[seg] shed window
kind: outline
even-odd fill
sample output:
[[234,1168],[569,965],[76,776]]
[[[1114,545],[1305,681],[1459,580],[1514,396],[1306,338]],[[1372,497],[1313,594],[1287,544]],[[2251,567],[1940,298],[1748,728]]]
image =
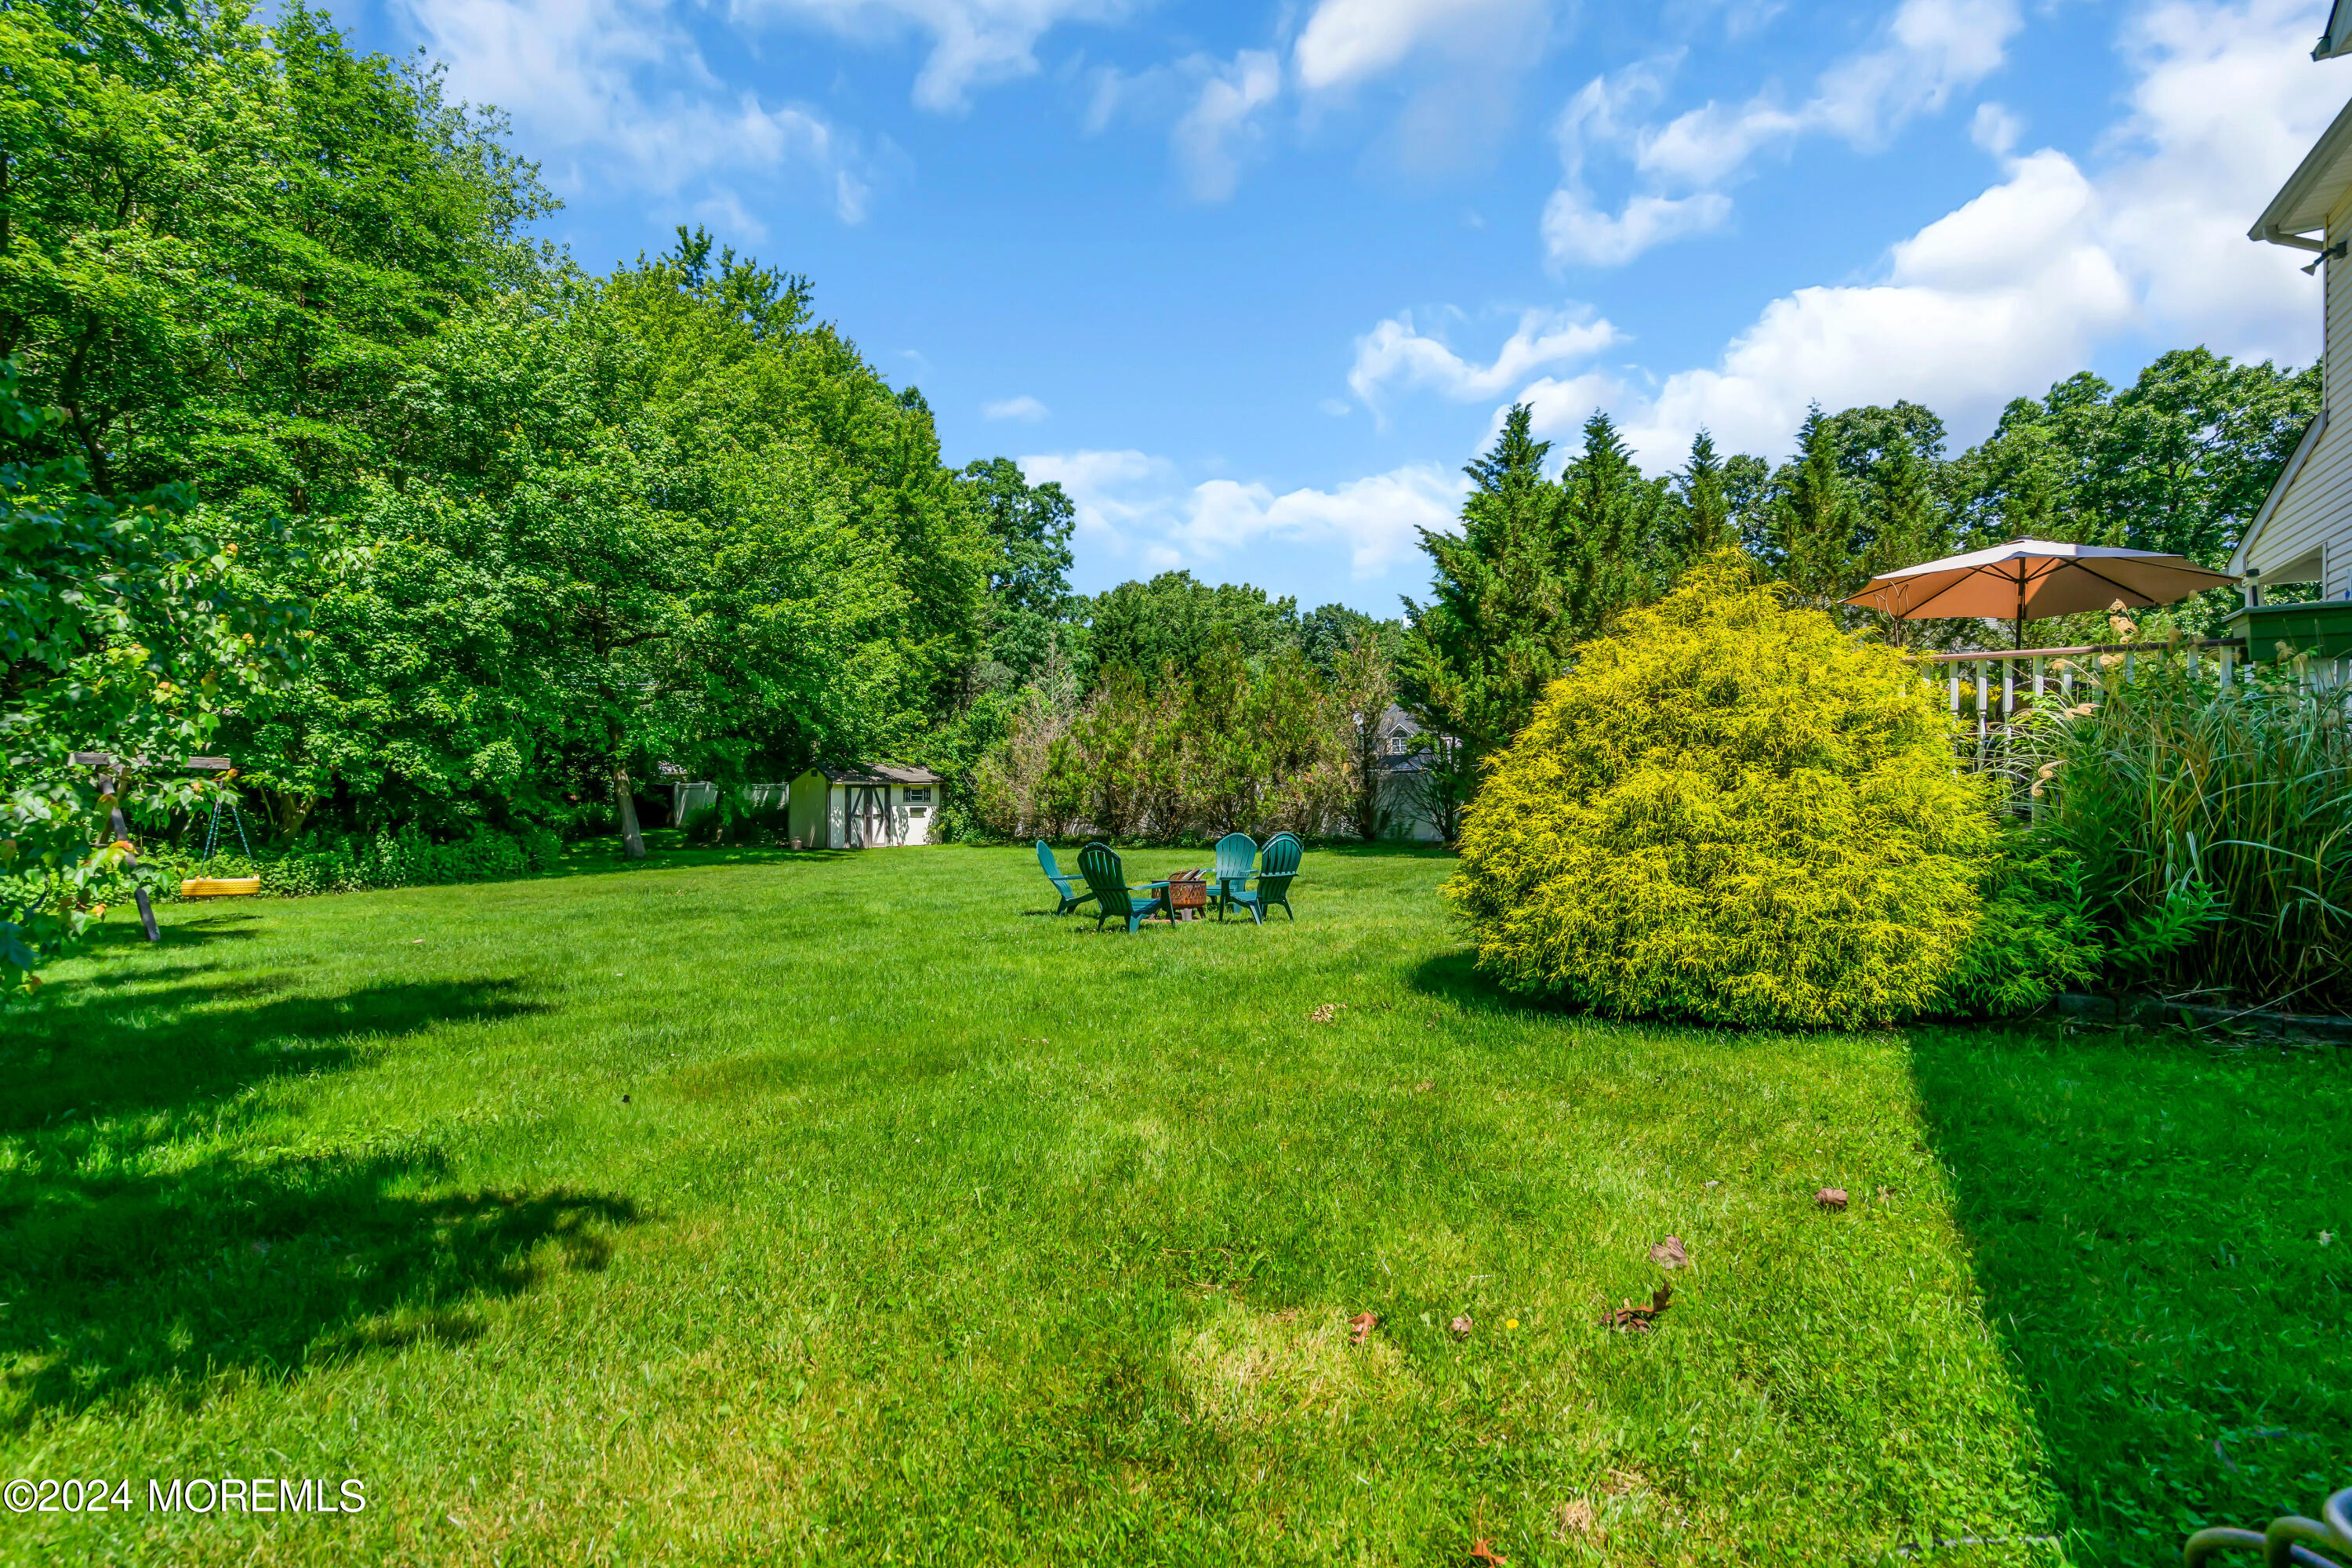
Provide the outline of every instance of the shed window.
[[906,789],[905,797],[909,804],[928,804],[930,799],[930,789],[927,786],[910,786]]

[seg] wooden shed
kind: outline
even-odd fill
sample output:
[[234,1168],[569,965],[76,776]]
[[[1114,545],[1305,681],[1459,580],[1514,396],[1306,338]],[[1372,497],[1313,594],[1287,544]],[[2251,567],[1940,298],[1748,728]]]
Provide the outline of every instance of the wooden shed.
[[925,768],[866,764],[810,770],[790,784],[789,835],[813,849],[919,845],[931,842],[942,777]]

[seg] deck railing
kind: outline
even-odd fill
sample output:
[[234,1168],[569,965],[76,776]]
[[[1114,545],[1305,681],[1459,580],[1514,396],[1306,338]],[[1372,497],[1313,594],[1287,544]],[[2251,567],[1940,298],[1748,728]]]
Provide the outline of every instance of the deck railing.
[[2053,690],[2063,700],[2071,703],[2078,675],[2097,671],[2100,679],[2119,668],[2122,680],[2130,681],[2143,655],[2185,654],[2190,678],[2199,675],[2202,658],[2217,660],[2221,682],[2230,684],[2246,666],[2246,647],[2242,638],[2218,638],[2189,642],[2145,642],[1914,655],[1918,663],[1947,665],[1949,702],[1955,720],[1963,717],[1963,699],[1972,680],[1977,740],[1980,748],[2014,720],[2022,696],[2028,707],[2037,705]]
[[[1911,655],[1922,666],[1941,665],[1962,764],[1976,771],[2007,775],[2019,788],[2020,809],[2028,809],[2033,747],[2020,731],[2019,716],[2050,700],[2072,707],[2078,691],[2113,690],[2143,671],[2169,662],[2194,680],[2210,671],[2222,687],[2252,680],[2256,667],[2242,638],[2214,638],[2193,641],[2151,641],[2066,647]],[[2352,718],[2352,657],[2302,656],[2286,666],[2300,688],[2319,700],[2339,701]]]

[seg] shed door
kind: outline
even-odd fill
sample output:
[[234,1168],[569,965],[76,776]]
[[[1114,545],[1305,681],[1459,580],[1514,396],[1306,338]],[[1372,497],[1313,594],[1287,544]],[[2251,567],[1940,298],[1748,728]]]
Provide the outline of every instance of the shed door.
[[890,843],[887,785],[854,787],[850,795],[850,814],[854,822],[856,841],[866,846],[887,845]]

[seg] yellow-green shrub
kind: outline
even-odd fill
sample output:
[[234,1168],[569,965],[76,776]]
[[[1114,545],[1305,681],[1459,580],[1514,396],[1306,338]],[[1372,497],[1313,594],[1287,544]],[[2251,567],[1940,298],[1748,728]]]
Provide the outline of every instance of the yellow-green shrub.
[[1821,612],[1784,608],[1774,590],[1752,584],[1744,557],[1728,550],[1696,566],[1665,601],[1625,616],[1618,632],[1582,646],[1575,670],[1551,686],[1528,726],[1492,766],[1462,836],[1463,868],[1446,891],[1475,929],[1480,967],[1511,991],[1582,1005],[1612,1016],[1655,1016],[1742,1025],[1851,1027],[1933,1009],[1975,927],[1998,841],[1990,797],[1979,780],[1955,772],[1949,720],[1923,679],[1891,649],[1856,641]]

